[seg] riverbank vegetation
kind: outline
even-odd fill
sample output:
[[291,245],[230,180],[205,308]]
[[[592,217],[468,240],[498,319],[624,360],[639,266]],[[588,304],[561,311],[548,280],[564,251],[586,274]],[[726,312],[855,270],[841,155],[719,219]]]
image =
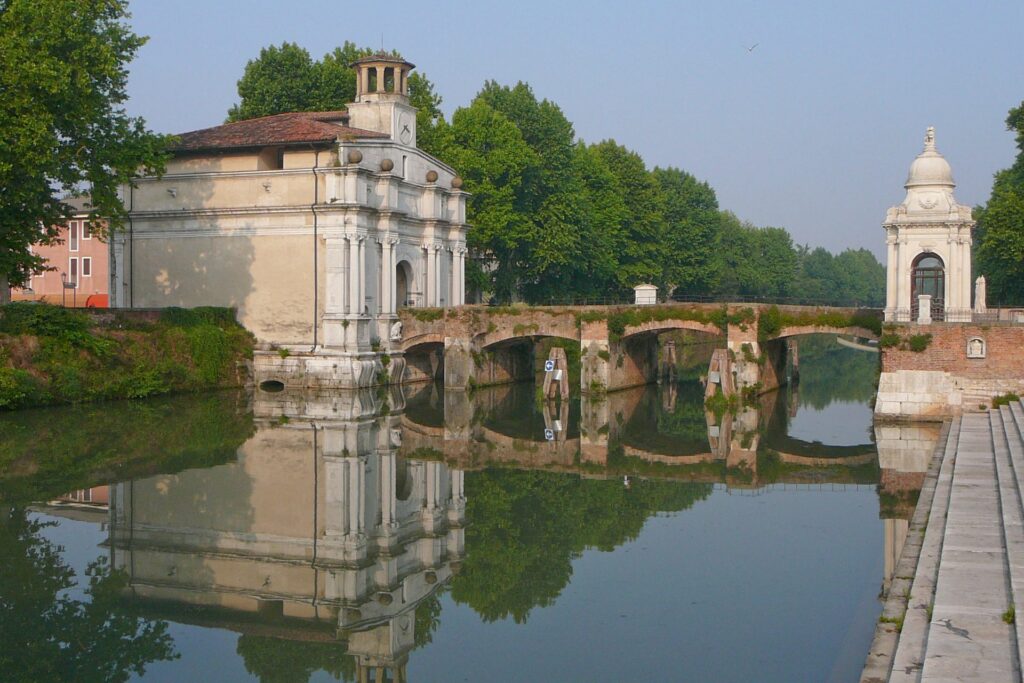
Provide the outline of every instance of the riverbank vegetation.
[[14,303],[0,307],[0,409],[144,397],[179,392],[190,392],[241,385],[247,380],[243,362],[252,355],[254,337],[238,324],[232,309],[207,307],[187,310],[170,308],[149,319],[122,313],[93,314],[44,304]]

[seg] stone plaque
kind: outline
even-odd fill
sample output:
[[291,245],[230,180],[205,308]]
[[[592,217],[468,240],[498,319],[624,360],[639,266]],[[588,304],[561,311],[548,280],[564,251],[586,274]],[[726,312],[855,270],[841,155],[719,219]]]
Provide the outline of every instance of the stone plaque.
[[985,340],[979,337],[973,337],[967,341],[967,357],[973,359],[985,358],[987,349]]

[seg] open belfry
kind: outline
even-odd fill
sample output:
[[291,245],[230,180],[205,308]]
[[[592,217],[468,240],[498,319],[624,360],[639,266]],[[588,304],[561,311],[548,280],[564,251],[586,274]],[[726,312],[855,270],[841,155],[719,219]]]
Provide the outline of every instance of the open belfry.
[[257,336],[256,371],[268,367],[308,387],[356,387],[374,385],[382,371],[400,377],[405,362],[391,342],[402,338],[397,312],[400,307],[447,307],[465,302],[466,196],[454,170],[416,147],[416,110],[409,104],[409,74],[414,65],[400,58],[379,54],[356,61],[356,101],[343,111],[287,113],[230,123],[179,135],[163,177],[143,177],[123,189],[131,225],[112,239],[111,296],[116,307],[236,306],[240,322]]

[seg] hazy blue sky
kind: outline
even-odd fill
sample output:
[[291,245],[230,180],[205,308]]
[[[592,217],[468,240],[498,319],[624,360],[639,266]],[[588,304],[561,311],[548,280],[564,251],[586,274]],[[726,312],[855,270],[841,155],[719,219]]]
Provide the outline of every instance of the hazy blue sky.
[[902,0],[831,2],[555,2],[404,2],[292,1],[136,0],[131,3],[135,31],[151,37],[132,66],[130,112],[145,117],[155,130],[175,133],[218,124],[237,98],[236,83],[245,65],[263,46],[294,40],[317,58],[346,40],[398,49],[435,83],[447,114],[468,103],[487,78],[508,84],[526,80],[538,96],[556,101],[587,142],[611,138],[639,152],[650,165],[676,165],[711,183],[722,206],[755,224],[785,226],[798,242],[838,249],[863,246],[884,254],[881,224],[887,207],[902,200],[906,170],[921,148],[925,127],[936,125],[938,148],[953,164],[959,202],[971,205],[987,200],[993,172],[1010,165],[1016,148],[1003,123],[1009,108],[1024,101],[1024,1],[908,2]]

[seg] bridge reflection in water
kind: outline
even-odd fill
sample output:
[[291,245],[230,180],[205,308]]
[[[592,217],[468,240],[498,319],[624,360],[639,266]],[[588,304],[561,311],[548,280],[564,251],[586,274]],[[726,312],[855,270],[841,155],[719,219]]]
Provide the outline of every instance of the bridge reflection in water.
[[112,485],[108,542],[113,566],[128,573],[130,601],[152,617],[240,632],[238,650],[253,673],[267,652],[301,646],[309,665],[362,681],[406,681],[409,652],[428,641],[439,618],[438,590],[458,575],[474,548],[466,545],[467,504],[463,472],[499,468],[573,474],[624,488],[655,479],[688,482],[746,495],[770,493],[781,488],[877,486],[885,535],[885,585],[890,581],[939,430],[928,427],[876,427],[874,443],[834,446],[794,438],[788,429],[800,406],[797,396],[775,392],[729,416],[705,411],[701,385],[685,382],[612,393],[603,401],[568,400],[557,406],[537,404],[532,385],[511,385],[474,392],[445,392],[435,384],[327,395],[257,392],[252,403],[257,432],[240,447],[235,462],[175,474],[151,476]]

